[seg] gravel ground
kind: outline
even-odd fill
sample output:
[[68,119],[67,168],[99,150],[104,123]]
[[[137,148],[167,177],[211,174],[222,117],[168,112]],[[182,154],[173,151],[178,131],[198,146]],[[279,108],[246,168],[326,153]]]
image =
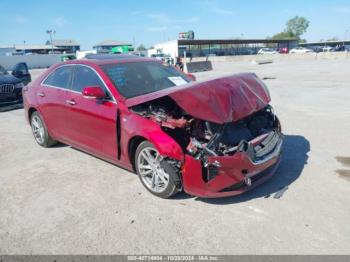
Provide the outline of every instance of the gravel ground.
[[[282,122],[285,135],[284,155],[276,176],[260,187],[240,196],[221,199],[201,199],[182,194],[173,199],[165,200],[154,197],[143,188],[136,175],[63,144],[46,150],[35,143],[28,125],[24,120],[23,109],[0,113],[0,254],[7,254],[223,254],[350,254],[349,206],[350,200],[350,76],[348,72],[350,59],[339,60],[289,61],[260,65],[256,65],[245,62],[230,62],[215,63],[213,71],[196,74],[198,81],[242,71],[255,72],[265,80],[270,89],[273,105]],[[283,187],[287,187],[280,198],[276,198],[276,193]],[[34,70],[33,77],[39,72]]]

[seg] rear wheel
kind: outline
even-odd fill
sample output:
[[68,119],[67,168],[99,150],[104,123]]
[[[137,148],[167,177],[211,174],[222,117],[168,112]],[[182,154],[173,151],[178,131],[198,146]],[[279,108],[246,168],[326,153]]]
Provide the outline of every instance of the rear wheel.
[[42,146],[45,147],[49,147],[57,143],[58,142],[53,139],[52,139],[48,132],[44,122],[42,118],[39,113],[36,111],[32,113],[31,118],[31,124],[32,132],[37,143]]
[[176,194],[179,190],[179,182],[178,175],[175,168],[168,164],[159,153],[155,147],[148,141],[143,141],[138,147],[136,151],[135,158],[135,163],[136,171],[142,183],[146,188],[150,192],[155,195],[162,198],[168,198]]

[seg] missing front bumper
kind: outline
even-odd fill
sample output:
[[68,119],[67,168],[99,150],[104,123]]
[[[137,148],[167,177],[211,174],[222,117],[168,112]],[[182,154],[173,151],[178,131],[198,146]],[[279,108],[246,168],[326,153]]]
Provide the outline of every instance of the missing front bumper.
[[[187,193],[197,196],[206,197],[217,197],[235,195],[242,193],[260,184],[265,181],[274,174],[278,166],[279,161],[282,149],[283,137],[281,133],[275,132],[275,134],[268,135],[262,142],[249,145],[254,147],[254,157],[252,157],[251,149],[235,153],[233,156],[218,156],[208,157],[209,163],[219,163],[214,170],[209,170],[211,173],[211,179],[206,182],[203,178],[203,172],[206,172],[202,165],[201,161],[193,158],[192,156],[186,155],[185,164],[182,170],[184,189]],[[261,148],[256,148],[259,144]],[[263,149],[265,154],[261,153]]]

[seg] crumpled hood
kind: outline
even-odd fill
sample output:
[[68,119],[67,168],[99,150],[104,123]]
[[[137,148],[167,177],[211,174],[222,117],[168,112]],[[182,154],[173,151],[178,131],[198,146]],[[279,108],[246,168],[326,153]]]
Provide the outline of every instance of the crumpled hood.
[[149,94],[144,95],[126,100],[126,105],[129,107],[153,100],[167,95],[173,99],[184,111],[196,118],[220,124],[227,122],[231,122],[239,120],[256,112],[264,108],[270,101],[270,96],[266,86],[254,73],[244,73],[202,82],[192,82],[188,84],[162,90]]

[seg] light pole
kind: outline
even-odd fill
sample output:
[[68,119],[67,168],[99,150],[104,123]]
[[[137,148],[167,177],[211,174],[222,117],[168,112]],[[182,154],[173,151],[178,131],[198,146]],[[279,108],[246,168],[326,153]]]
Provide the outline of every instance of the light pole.
[[348,32],[349,34],[349,30],[348,28],[345,32],[345,38],[344,41],[345,39],[344,44],[345,46],[345,41],[347,40]]
[[23,55],[25,55],[26,51],[25,47],[26,41],[24,39],[23,44],[24,44],[23,47]]
[[53,39],[52,35],[56,33],[54,30],[46,30],[46,33],[49,34],[50,38],[52,55],[53,53],[53,48],[54,50],[53,42],[52,37]]

